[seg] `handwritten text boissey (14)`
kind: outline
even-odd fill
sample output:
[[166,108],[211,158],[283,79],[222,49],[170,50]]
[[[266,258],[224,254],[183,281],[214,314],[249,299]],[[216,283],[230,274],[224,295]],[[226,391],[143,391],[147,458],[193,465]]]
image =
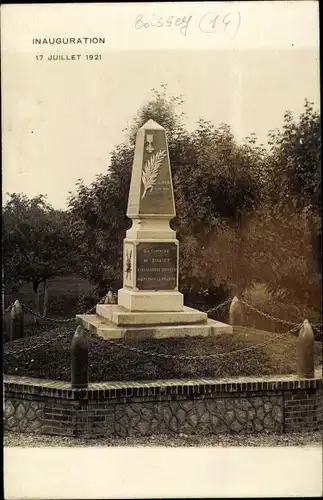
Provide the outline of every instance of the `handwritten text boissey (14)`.
[[[231,38],[235,37],[239,29],[241,22],[241,16],[239,11],[229,13],[221,14],[214,12],[207,12],[197,21],[198,27],[203,33],[219,34],[224,33],[231,34]],[[189,27],[193,20],[193,16],[184,16],[180,17],[176,16],[158,17],[155,13],[150,17],[139,13],[135,20],[135,29],[139,30],[143,28],[169,28],[174,27],[178,28],[183,36],[186,36]]]

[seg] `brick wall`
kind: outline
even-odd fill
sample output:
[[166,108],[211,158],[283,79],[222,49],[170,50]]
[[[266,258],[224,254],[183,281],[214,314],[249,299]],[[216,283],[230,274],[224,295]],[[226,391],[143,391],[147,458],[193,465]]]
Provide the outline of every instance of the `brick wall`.
[[322,387],[317,388],[289,391],[284,392],[284,427],[286,432],[291,431],[314,430],[322,427],[323,401]]
[[294,431],[322,429],[322,378],[317,375],[313,380],[301,380],[296,377],[251,379],[193,380],[91,384],[87,390],[72,390],[69,384],[21,377],[4,376],[5,398],[4,427],[9,430],[19,432],[28,432],[89,438],[162,434],[187,434],[244,433],[275,432],[280,433]]

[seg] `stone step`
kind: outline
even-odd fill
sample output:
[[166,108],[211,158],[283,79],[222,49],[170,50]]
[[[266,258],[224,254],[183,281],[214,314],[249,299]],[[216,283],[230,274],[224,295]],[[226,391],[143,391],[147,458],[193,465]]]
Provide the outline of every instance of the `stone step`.
[[77,320],[83,325],[85,329],[92,332],[105,339],[150,339],[152,338],[159,339],[179,337],[201,337],[214,336],[224,334],[232,334],[233,331],[231,326],[218,321],[208,319],[205,324],[199,324],[189,325],[185,324],[177,325],[158,325],[138,326],[128,325],[118,326],[96,314],[92,315],[84,315],[76,315]]
[[148,312],[132,312],[119,305],[114,305],[98,304],[96,307],[96,313],[103,318],[114,324],[119,326],[126,325],[136,326],[159,325],[203,324],[202,323],[206,324],[208,318],[207,313],[199,311],[195,309],[184,306],[183,311],[179,312],[160,312],[156,311]]

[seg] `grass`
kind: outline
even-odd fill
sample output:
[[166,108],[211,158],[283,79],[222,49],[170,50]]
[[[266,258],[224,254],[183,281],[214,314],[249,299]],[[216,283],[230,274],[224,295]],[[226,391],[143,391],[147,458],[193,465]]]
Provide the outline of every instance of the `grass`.
[[[72,276],[58,277],[48,281],[48,294],[49,298],[48,305],[48,317],[59,318],[65,318],[74,317],[76,313],[84,311],[83,297],[91,297],[94,287],[88,281],[77,276],[71,275]],[[32,284],[25,284],[15,293],[5,293],[5,308],[17,300],[34,310],[33,295]],[[34,317],[26,311],[24,317],[26,326],[34,323]],[[4,319],[4,332],[8,334],[9,330],[9,314]],[[43,299],[43,288],[40,284],[40,302],[42,305]],[[43,325],[48,324],[40,319],[40,321]]]
[[[247,327],[235,328],[234,335],[225,335],[214,338],[196,338],[120,342],[143,350],[151,351],[153,355],[147,355],[120,348],[95,336],[89,338],[90,381],[141,380],[178,378],[250,376],[273,375],[296,373],[296,338],[290,335],[286,338],[273,337],[274,326],[279,332],[285,332],[291,328],[282,322],[277,329],[277,324],[256,313],[252,314],[245,309]],[[31,316],[25,315],[25,332],[27,337],[6,345],[20,351],[16,355],[4,355],[4,372],[8,374],[24,375],[70,381],[70,348],[71,338],[75,330],[75,323],[70,323],[61,325],[41,320],[39,325],[31,324]],[[74,276],[70,276],[49,281],[49,317],[73,318],[77,312],[84,311],[79,301],[82,295],[91,294],[93,287],[86,281]],[[259,308],[284,319],[284,312],[289,306],[281,304],[275,306],[263,287],[257,286],[247,295],[247,301]],[[28,305],[31,301],[31,286],[24,286],[12,299],[17,298]],[[316,366],[322,364],[321,345],[316,344]],[[193,360],[181,359],[181,356],[204,356],[214,353],[214,357]],[[8,342],[9,326],[7,314],[4,324],[4,341]],[[240,352],[234,355],[228,353],[264,343],[255,349]],[[213,316],[227,322],[228,306],[221,312],[222,316]],[[44,339],[50,340],[50,344],[40,347]],[[56,340],[60,333],[66,334],[63,340]],[[164,354],[173,356],[175,358],[159,356]],[[6,304],[10,302],[10,297],[6,296]],[[293,316],[293,321],[301,319]],[[25,351],[26,347],[31,347],[30,351]],[[267,344],[268,339],[274,340]]]
[[[48,280],[48,294],[49,298],[48,313],[56,314],[64,311],[64,313],[74,312],[73,310],[67,311],[66,306],[64,309],[64,303],[74,301],[80,296],[92,293],[94,287],[86,280],[74,275],[64,276]],[[32,284],[28,283],[21,286],[17,292],[13,293],[5,293],[5,307],[15,300],[18,300],[23,302],[30,307],[33,307],[33,293]],[[40,301],[42,304],[43,296],[43,286],[40,284]]]
[[[130,341],[118,341],[124,348],[117,347],[114,341],[108,342],[94,335],[89,335],[89,378],[91,382],[110,381],[203,378],[217,378],[241,376],[255,376],[289,374],[297,372],[296,347],[296,338],[291,336],[278,339],[272,333],[240,327],[235,327],[233,335],[227,334],[218,337]],[[48,332],[44,331],[32,336],[21,339],[7,345],[19,352],[15,354],[4,354],[4,373],[15,375],[70,381],[71,349],[71,340],[75,327],[64,326]],[[321,345],[315,344],[315,363],[318,368],[322,363]],[[131,351],[126,347],[134,347],[140,350],[149,352],[149,354]],[[197,359],[185,359],[180,356],[191,356]],[[243,349],[258,345],[257,347],[247,351]],[[64,337],[56,340],[59,334]],[[44,341],[50,342],[42,347]],[[199,355],[206,358],[199,359]],[[231,354],[234,350],[238,353]],[[215,357],[209,357],[211,353]]]
[[[278,301],[273,299],[270,293],[267,293],[265,286],[258,284],[244,294],[246,302],[258,309],[261,313],[253,311],[244,305],[244,321],[247,326],[255,327],[259,329],[267,330],[279,333],[285,332],[290,329],[296,324],[301,324],[305,319],[309,320],[312,326],[316,340],[322,340],[321,326],[321,312],[309,307],[301,307],[295,304],[286,303],[283,301]],[[272,316],[277,319],[272,319],[266,315]],[[284,323],[284,321],[290,323]]]

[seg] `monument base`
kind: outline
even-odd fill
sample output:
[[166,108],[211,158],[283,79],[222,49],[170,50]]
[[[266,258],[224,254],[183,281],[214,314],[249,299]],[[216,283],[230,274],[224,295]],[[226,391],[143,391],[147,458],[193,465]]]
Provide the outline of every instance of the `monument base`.
[[118,291],[118,305],[122,306],[129,311],[144,312],[156,311],[157,312],[179,312],[183,311],[184,303],[183,294],[177,291],[135,291],[123,288]]
[[104,305],[98,304],[96,307],[96,314],[86,315],[77,315],[77,319],[83,326],[87,330],[105,339],[148,339],[152,338],[159,339],[179,337],[189,337],[198,336],[202,337],[213,336],[224,334],[232,334],[232,327],[224,323],[206,318],[207,314],[185,306],[181,312],[169,312],[161,313],[160,311],[143,313],[144,312],[132,312],[119,305]]
[[206,313],[184,306],[182,311],[176,312],[167,311],[167,312],[154,311],[146,312],[130,311],[119,305],[106,305],[98,304],[96,307],[96,314],[118,326],[128,325],[137,326],[177,324],[188,324],[205,323],[208,319]]

